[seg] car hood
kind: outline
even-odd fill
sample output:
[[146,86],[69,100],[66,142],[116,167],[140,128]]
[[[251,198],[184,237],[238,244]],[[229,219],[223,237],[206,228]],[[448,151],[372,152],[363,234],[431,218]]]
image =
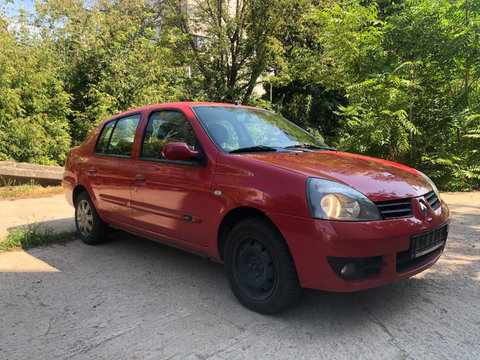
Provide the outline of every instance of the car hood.
[[312,177],[321,178],[339,182],[358,190],[373,201],[382,201],[420,196],[432,190],[431,186],[423,176],[416,170],[400,164],[384,160],[347,153],[327,151],[314,152],[269,153],[241,155],[252,160],[269,164]]

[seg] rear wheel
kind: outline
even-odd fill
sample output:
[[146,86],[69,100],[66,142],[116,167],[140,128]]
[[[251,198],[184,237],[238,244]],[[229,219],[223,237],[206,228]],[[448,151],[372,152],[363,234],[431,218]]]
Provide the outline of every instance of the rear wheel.
[[96,210],[90,197],[86,191],[84,191],[77,198],[75,206],[75,220],[77,233],[81,240],[88,244],[97,244],[106,240],[109,230],[108,226],[99,216]]
[[293,260],[284,239],[275,226],[265,219],[256,218],[242,221],[233,228],[229,234],[226,242],[224,256],[227,275],[233,292],[240,302],[248,308],[260,313],[275,313],[296,302],[301,292],[301,289]]

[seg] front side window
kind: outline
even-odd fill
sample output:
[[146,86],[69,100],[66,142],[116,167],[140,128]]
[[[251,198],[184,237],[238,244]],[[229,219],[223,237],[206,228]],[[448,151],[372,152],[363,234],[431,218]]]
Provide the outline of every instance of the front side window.
[[195,134],[188,121],[184,115],[177,111],[159,111],[151,114],[145,132],[142,144],[142,148],[141,157],[144,158],[160,160],[164,158],[162,154],[163,146],[168,143],[175,142],[184,142],[193,150],[195,150],[196,138]]
[[130,157],[137,127],[140,120],[141,114],[136,114],[107,123],[103,129],[95,148],[95,152],[108,155],[118,155]]

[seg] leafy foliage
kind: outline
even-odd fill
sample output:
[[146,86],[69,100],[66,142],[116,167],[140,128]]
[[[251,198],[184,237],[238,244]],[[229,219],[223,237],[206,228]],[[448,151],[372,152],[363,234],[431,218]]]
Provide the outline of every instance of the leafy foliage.
[[37,223],[17,227],[10,232],[5,238],[0,240],[0,253],[7,251],[26,250],[33,247],[50,245],[57,243],[65,243],[65,242],[73,239],[75,234],[70,232],[56,232],[53,227]]
[[261,77],[265,75],[279,59],[283,50],[278,38],[280,34],[285,34],[292,23],[301,16],[300,10],[303,0],[198,0],[185,2],[180,0],[167,0],[159,3],[163,5],[156,11],[163,11],[161,19],[166,22],[165,28],[176,40],[178,54],[191,71],[187,89],[193,99],[205,99],[216,101],[235,101],[241,103],[253,102],[252,95]]
[[94,125],[107,117],[131,108],[150,104],[177,100],[180,96],[181,91],[177,85],[177,73],[182,70],[175,67],[175,49],[163,46],[157,40],[158,35],[151,20],[153,15],[142,2],[128,1],[113,2],[105,0],[95,1],[91,7],[87,1],[69,0],[46,0],[37,6],[39,16],[38,23],[44,31],[44,37],[54,43],[63,63],[61,73],[65,81],[67,91],[72,97],[70,124],[73,141],[83,140]]
[[[113,114],[135,107],[160,102],[184,100],[231,101],[257,105],[275,110],[314,133],[323,135],[328,142],[342,150],[352,151],[393,160],[421,169],[434,179],[441,189],[462,190],[480,189],[480,2],[471,0],[341,0],[196,0],[187,2],[178,0],[137,1],[81,0],[44,0],[38,3],[34,17],[21,12],[18,18],[6,18],[4,5],[0,3],[0,159],[62,165],[69,147],[79,143],[98,122]],[[260,99],[254,90],[262,82],[267,93]]]
[[42,46],[37,39],[22,26],[16,35],[4,23],[0,27],[0,160],[12,160],[45,164],[54,164],[63,162],[70,145],[69,129],[67,117],[70,112],[70,95],[64,91],[62,79],[57,72],[58,60],[55,52],[50,46]]
[[[353,151],[398,161],[423,170],[437,182],[440,188],[466,190],[480,187],[479,157],[480,71],[479,43],[480,31],[480,3],[467,1],[406,0],[401,2],[385,1],[343,1],[321,7],[312,7],[305,17],[305,28],[310,29],[309,38],[303,38],[303,47],[307,49],[300,54],[296,52],[286,71],[288,75],[280,74],[270,81],[291,85],[293,78],[325,88],[324,93],[316,96],[320,100],[333,90],[345,97],[333,112],[338,118],[339,127],[332,142],[342,150]],[[294,99],[281,109],[288,114],[288,109],[296,104]],[[306,111],[295,118],[298,123],[309,110],[306,106]]]

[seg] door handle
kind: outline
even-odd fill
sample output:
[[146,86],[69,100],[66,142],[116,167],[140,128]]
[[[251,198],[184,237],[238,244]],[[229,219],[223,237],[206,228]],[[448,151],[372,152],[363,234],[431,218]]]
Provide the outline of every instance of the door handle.
[[137,174],[134,179],[135,183],[138,185],[144,185],[146,180],[146,177],[142,174]]
[[89,174],[92,176],[96,176],[97,172],[97,168],[95,167],[91,167],[89,170]]

